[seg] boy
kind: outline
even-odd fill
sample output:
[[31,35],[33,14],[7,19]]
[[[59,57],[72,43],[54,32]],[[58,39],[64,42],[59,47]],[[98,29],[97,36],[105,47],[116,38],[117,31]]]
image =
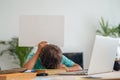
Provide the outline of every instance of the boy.
[[82,70],[82,68],[77,64],[70,60],[66,57],[62,55],[62,52],[60,48],[55,45],[49,44],[45,41],[43,41],[38,45],[38,49],[36,53],[35,54],[33,53],[29,54],[27,58],[27,63],[25,63],[24,67],[28,69],[50,69],[65,68],[66,70],[67,71],[71,71]]

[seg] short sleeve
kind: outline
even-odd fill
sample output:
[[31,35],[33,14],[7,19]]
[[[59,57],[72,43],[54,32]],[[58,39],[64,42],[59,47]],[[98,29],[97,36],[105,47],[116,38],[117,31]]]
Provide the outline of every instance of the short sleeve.
[[63,64],[68,67],[70,67],[74,66],[75,63],[74,62],[63,55],[62,58],[62,64]]
[[[41,61],[40,58],[38,58],[33,68],[34,69],[44,69],[46,68],[41,65]],[[25,62],[25,63],[29,61],[34,55],[34,54],[36,54],[31,52],[27,57],[26,61]]]

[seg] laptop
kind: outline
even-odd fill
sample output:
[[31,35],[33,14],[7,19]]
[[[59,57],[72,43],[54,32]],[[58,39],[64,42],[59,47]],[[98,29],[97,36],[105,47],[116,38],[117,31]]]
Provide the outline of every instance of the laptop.
[[113,70],[114,63],[116,56],[117,49],[119,41],[117,38],[106,37],[102,36],[96,35],[94,44],[91,56],[90,64],[89,65],[88,70],[78,71],[73,72],[59,73],[62,75],[83,75],[87,74],[85,75],[95,74],[108,72],[112,72]]

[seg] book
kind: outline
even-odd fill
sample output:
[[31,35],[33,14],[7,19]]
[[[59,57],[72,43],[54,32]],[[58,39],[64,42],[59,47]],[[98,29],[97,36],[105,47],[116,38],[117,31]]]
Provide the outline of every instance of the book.
[[10,74],[0,74],[0,80],[31,80],[35,78],[36,78],[36,73],[12,73]]
[[44,73],[50,74],[51,75],[61,73],[66,72],[66,70],[64,69],[36,69],[37,74]]
[[28,69],[25,68],[15,68],[11,69],[5,70],[0,70],[0,74],[4,74],[17,73],[23,72]]

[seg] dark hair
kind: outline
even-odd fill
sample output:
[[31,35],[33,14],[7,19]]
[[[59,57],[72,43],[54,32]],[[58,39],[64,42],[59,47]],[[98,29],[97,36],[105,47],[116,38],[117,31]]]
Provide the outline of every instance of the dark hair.
[[41,49],[40,57],[41,61],[41,63],[45,68],[50,69],[55,69],[59,67],[61,63],[62,57],[62,53],[61,49],[57,46],[52,44],[49,44],[47,45]]

